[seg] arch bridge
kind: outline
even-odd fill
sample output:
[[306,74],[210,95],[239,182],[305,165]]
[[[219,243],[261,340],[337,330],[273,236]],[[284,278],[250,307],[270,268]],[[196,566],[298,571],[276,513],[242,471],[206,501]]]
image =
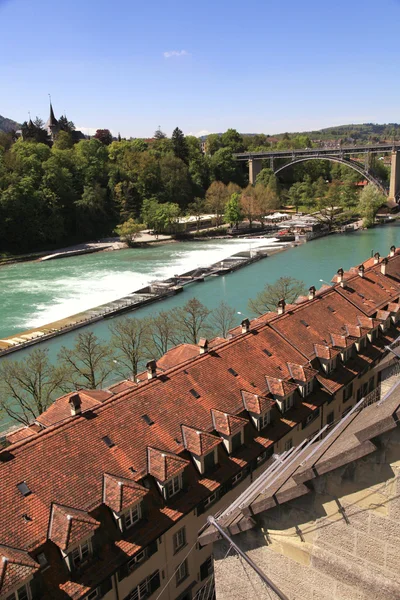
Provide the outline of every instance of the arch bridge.
[[[262,161],[269,160],[271,169],[277,175],[284,170],[294,165],[310,160],[328,160],[348,166],[361,174],[364,178],[378,187],[388,198],[389,204],[393,205],[400,200],[400,144],[389,145],[385,144],[369,145],[337,148],[337,149],[325,148],[249,153],[239,153],[234,155],[236,160],[249,162],[249,180],[253,185],[262,167]],[[391,153],[391,170],[389,191],[383,183],[372,174],[369,168],[370,154]],[[350,157],[364,155],[364,164]],[[286,160],[285,164],[275,167],[278,160]]]

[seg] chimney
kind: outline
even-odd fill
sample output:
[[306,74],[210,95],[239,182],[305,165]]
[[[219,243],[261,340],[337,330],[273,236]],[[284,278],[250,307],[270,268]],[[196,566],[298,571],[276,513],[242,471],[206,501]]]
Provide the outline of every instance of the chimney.
[[344,287],[344,272],[343,268],[339,268],[337,272],[337,282],[340,283],[341,287]]
[[396,251],[396,247],[394,245],[390,247],[390,255],[388,256],[392,257],[394,256]]
[[386,275],[386,268],[388,261],[388,259],[386,258],[384,258],[381,263],[381,273],[384,275]]
[[69,403],[71,408],[71,416],[75,416],[81,414],[81,401],[80,397],[78,393],[74,393],[76,394],[71,395],[69,399]]
[[241,326],[242,334],[246,333],[249,331],[250,327],[250,322],[248,318],[247,318],[243,320],[242,319]]
[[309,289],[308,299],[311,300],[315,298],[316,289],[315,286],[311,286]]
[[379,252],[376,252],[374,255],[374,264],[378,264],[380,259],[380,255]]
[[156,378],[157,374],[156,372],[157,366],[156,362],[153,358],[153,360],[150,360],[146,365],[148,377],[149,380],[155,378]]
[[365,268],[363,264],[362,264],[360,265],[359,265],[358,269],[358,273],[361,278],[365,277],[364,276]]
[[199,341],[200,354],[203,354],[208,352],[208,340],[205,338],[201,338]]
[[285,305],[286,307],[285,298],[284,300],[283,298],[279,300],[277,308],[277,311],[279,315],[284,313],[285,311]]

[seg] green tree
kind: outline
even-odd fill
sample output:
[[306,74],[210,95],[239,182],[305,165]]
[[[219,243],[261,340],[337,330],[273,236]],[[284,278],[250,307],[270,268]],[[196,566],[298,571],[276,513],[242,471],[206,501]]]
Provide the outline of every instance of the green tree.
[[161,131],[161,127],[159,125],[157,129],[155,132],[153,137],[157,140],[165,139],[167,137],[165,133]]
[[45,411],[60,394],[65,381],[65,373],[62,367],[56,367],[50,363],[47,350],[41,349],[35,349],[23,359],[18,361],[6,360],[2,361],[0,368],[0,412],[18,422],[29,426],[39,415]]
[[278,278],[273,284],[267,284],[263,290],[253,299],[250,299],[248,303],[249,310],[253,313],[258,315],[262,315],[267,312],[276,310],[279,300],[284,299],[288,304],[292,304],[300,295],[304,295],[306,292],[306,288],[304,282],[288,276]]
[[194,216],[196,219],[196,226],[197,232],[199,231],[201,219],[202,216],[205,212],[205,201],[201,198],[195,198],[193,202],[188,205],[188,211],[189,215]]
[[75,131],[75,126],[73,122],[68,120],[66,116],[65,117],[64,115],[59,118],[58,122],[60,130],[69,133],[73,133],[71,132]]
[[222,221],[222,217],[227,199],[228,199],[228,194],[227,189],[224,183],[220,181],[213,181],[208,189],[206,193],[206,207],[209,212],[216,216],[216,224],[220,225]]
[[224,133],[223,133],[221,138],[222,146],[229,149],[232,153],[238,153],[244,151],[244,146],[243,139],[242,135],[238,133],[235,129],[229,129]]
[[160,196],[165,202],[172,202],[177,204],[181,207],[187,206],[188,202],[192,199],[192,189],[189,177],[188,167],[181,159],[171,155],[166,155],[160,159],[159,165],[160,167],[160,177],[162,189]]
[[182,131],[177,127],[173,131],[171,140],[172,142],[173,151],[176,157],[182,160],[183,162],[188,163],[189,155],[189,151],[187,143],[184,135]]
[[218,150],[222,147],[222,143],[221,136],[218,134],[210,134],[207,136],[206,143],[206,153],[210,155],[213,155]]
[[215,180],[220,181],[226,184],[232,181],[240,184],[240,179],[238,163],[233,157],[232,152],[229,148],[221,148],[212,155],[210,163],[213,171]]
[[225,206],[224,213],[224,218],[225,222],[230,224],[232,227],[234,223],[238,229],[239,224],[242,219],[243,215],[242,209],[240,201],[240,193],[233,193],[230,198],[227,202]]
[[73,388],[78,389],[82,388],[95,389],[102,387],[114,369],[113,356],[111,348],[103,342],[91,331],[85,331],[78,334],[75,339],[75,346],[71,349],[63,346],[58,355],[58,361],[65,374],[65,379]]
[[115,231],[122,241],[124,241],[129,245],[133,245],[138,237],[141,237],[142,233],[141,233],[144,228],[144,224],[136,223],[134,219],[131,218],[126,221],[115,228]]
[[376,215],[380,207],[384,204],[386,200],[377,187],[371,184],[365,186],[360,194],[358,206],[358,210],[363,220],[363,225],[366,227],[370,227],[374,224]]
[[342,218],[342,212],[343,208],[341,192],[341,185],[335,181],[329,185],[326,195],[318,200],[317,207],[319,211],[319,215],[316,215],[320,221],[328,225],[330,231],[335,227],[334,226],[341,222]]

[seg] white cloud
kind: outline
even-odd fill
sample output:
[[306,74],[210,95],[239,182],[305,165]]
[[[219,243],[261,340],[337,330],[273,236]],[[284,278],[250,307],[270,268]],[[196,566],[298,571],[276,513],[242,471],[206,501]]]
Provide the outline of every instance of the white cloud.
[[168,58],[186,56],[190,56],[190,53],[185,50],[179,50],[181,51],[173,50],[171,51],[167,51],[163,53],[164,57],[168,59]]
[[190,132],[187,134],[186,135],[192,136],[199,137],[207,135],[209,135],[211,132],[207,130],[201,130],[197,132]]
[[81,131],[86,135],[88,135],[93,136],[96,132],[97,128],[86,127],[82,126],[76,125],[76,130]]

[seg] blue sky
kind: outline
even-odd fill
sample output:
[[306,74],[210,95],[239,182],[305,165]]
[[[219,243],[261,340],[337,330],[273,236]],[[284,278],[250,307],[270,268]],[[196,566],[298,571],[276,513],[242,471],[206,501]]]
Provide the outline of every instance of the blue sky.
[[23,122],[28,116],[28,111],[47,120],[49,91],[57,117],[64,112],[77,126],[91,129],[108,128],[124,136],[150,137],[159,124],[169,135],[176,125],[186,133],[218,132],[233,127],[242,132],[273,133],[311,129],[355,122],[400,122],[400,45],[398,38],[400,19],[400,0],[339,0],[329,2],[325,0],[255,0],[248,2],[233,0],[148,0],[0,0],[0,114]]

